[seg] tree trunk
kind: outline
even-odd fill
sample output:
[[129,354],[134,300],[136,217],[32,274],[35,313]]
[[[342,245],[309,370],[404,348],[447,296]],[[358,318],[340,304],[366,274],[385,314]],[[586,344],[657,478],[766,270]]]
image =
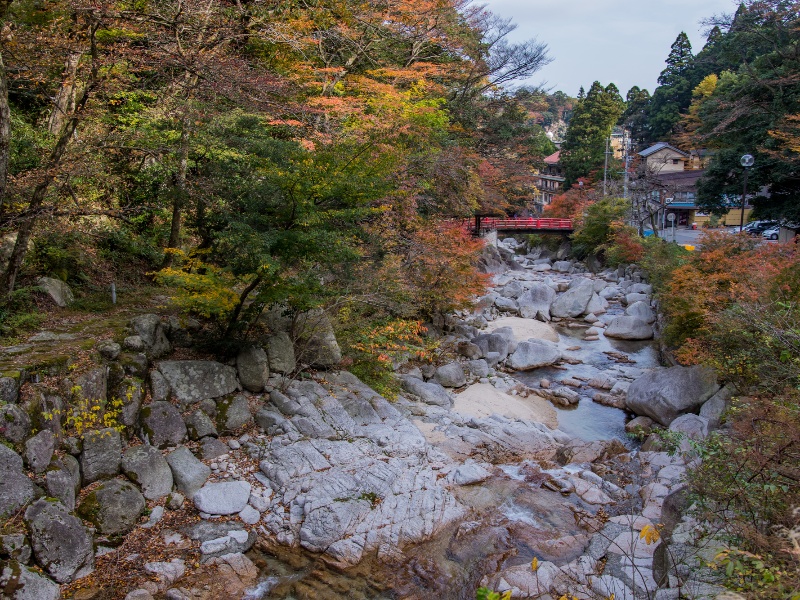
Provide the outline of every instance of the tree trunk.
[[5,295],[9,295],[13,292],[18,274],[27,251],[37,218],[49,187],[56,178],[59,167],[70,141],[74,135],[82,113],[98,81],[97,53],[96,42],[96,32],[100,24],[96,21],[91,24],[90,40],[92,63],[89,79],[78,102],[72,115],[60,133],[58,140],[46,162],[41,180],[34,189],[27,209],[21,216],[17,239],[11,254],[7,268],[0,281],[0,289]]
[[[3,215],[6,202],[8,172],[10,157],[10,108],[8,98],[8,85],[7,74],[2,55],[0,53],[0,216]],[[0,19],[3,23],[3,34],[5,38],[6,26],[6,21],[12,0],[0,0]]]
[[48,130],[53,135],[57,135],[63,129],[64,125],[69,117],[74,111],[77,91],[77,71],[80,60],[83,55],[82,52],[71,53],[66,62],[64,76],[64,80],[61,87],[58,91],[54,100],[54,105],[48,121]]
[[175,249],[179,247],[181,229],[182,213],[182,207],[186,197],[188,161],[190,136],[189,133],[189,117],[187,113],[182,120],[182,128],[180,141],[178,170],[176,178],[170,234],[169,240],[165,249],[166,251],[162,265],[162,269],[170,267],[173,262],[173,254],[167,250],[171,249]]
[[7,76],[4,63],[0,54],[0,215],[4,214],[4,208],[6,201],[7,184],[10,153],[10,108],[8,98],[8,93]]

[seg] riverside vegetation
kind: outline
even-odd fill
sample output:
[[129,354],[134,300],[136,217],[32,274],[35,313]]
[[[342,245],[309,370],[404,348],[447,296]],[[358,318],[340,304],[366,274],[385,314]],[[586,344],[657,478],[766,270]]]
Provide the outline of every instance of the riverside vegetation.
[[[556,198],[549,214],[577,219],[571,245],[511,237],[494,247],[467,235],[458,220],[478,212],[514,214],[533,202],[532,169],[555,148],[529,116],[531,104],[573,105],[565,96],[503,91],[506,83],[532,74],[549,60],[544,44],[508,41],[514,24],[467,2],[314,3],[204,2],[0,2],[0,271],[0,413],[0,591],[13,600],[72,598],[459,598],[725,598],[726,589],[750,598],[798,599],[800,271],[796,244],[760,246],[745,237],[709,233],[696,253],[639,235],[625,224],[630,205],[616,197],[600,198],[592,171],[570,173],[585,184]],[[713,34],[720,81],[685,99],[686,130],[723,147],[714,176],[752,143],[769,165],[759,183],[778,182],[780,193],[762,208],[791,216],[790,173],[797,155],[793,95],[789,90],[766,112],[761,91],[775,78],[794,90],[792,3],[745,2],[728,32]],[[603,127],[641,116],[635,96],[624,106],[614,87],[598,87],[573,103],[591,130],[591,106],[600,106]],[[717,127],[731,101],[743,99],[761,118],[746,141]],[[696,74],[673,61],[664,87],[688,86]],[[738,70],[735,47],[753,48],[755,70]],[[567,146],[596,160],[603,148],[583,148],[574,129]],[[760,34],[760,46],[740,43]]]

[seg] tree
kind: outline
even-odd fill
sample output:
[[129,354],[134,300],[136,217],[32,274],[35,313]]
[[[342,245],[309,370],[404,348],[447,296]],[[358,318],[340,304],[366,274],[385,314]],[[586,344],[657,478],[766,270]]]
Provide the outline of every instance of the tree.
[[653,142],[665,139],[669,137],[680,119],[680,115],[687,110],[690,104],[692,91],[695,86],[690,77],[694,60],[691,44],[686,34],[681,32],[671,47],[670,53],[666,61],[667,67],[663,70],[658,79],[659,86],[654,93],[648,109],[648,125],[649,135],[648,142]]
[[626,97],[625,110],[620,118],[620,122],[622,126],[629,130],[631,139],[634,149],[639,148],[643,146],[648,136],[647,112],[651,98],[649,91],[645,89],[641,89],[637,86],[633,86],[628,92]]
[[594,82],[584,100],[578,102],[568,128],[566,138],[561,150],[561,163],[565,169],[565,186],[569,187],[580,178],[589,176],[593,172],[603,167],[607,140],[611,135],[613,126],[617,123],[624,110],[624,104],[616,87],[611,83],[605,88],[598,82]]
[[[88,104],[100,83],[100,52],[98,48],[97,34],[102,22],[102,15],[91,9],[74,11],[74,27],[81,33],[69,37],[73,45],[70,54],[88,55],[88,70],[80,98],[75,102],[72,112],[66,120],[41,168],[32,174],[33,184],[30,190],[17,190],[26,199],[24,211],[10,218],[7,213],[2,216],[16,222],[18,228],[16,240],[5,271],[0,279],[0,293],[8,296],[13,292],[16,280],[36,225],[49,191],[64,167],[65,157],[78,127],[87,109]],[[56,27],[59,19],[54,19]]]
[[767,185],[770,195],[752,198],[757,215],[794,220],[800,219],[800,205],[796,202],[800,188],[800,162],[792,140],[794,135],[793,115],[800,113],[800,47],[796,32],[800,20],[792,6],[782,2],[751,2],[743,4],[733,21],[728,23],[729,31],[713,46],[729,61],[738,48],[738,62],[735,69],[721,74],[713,92],[698,109],[701,126],[697,128],[693,136],[697,144],[709,145],[720,148],[698,186],[700,205],[709,210],[722,213],[732,205],[738,205],[742,190],[742,169],[738,161],[743,154],[753,154],[757,165],[750,171],[750,190],[756,191]]

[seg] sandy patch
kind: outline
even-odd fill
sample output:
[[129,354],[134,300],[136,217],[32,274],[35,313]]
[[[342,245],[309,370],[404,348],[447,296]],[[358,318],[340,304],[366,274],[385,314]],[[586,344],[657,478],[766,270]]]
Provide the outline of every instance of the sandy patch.
[[518,317],[503,317],[489,323],[488,326],[489,331],[493,331],[499,328],[506,327],[510,327],[513,331],[517,341],[526,341],[530,339],[538,339],[559,342],[559,335],[551,325],[537,320]]
[[415,425],[430,444],[437,445],[446,442],[448,439],[444,432],[440,430],[435,430],[436,425],[438,424],[425,422],[415,419],[411,421],[413,425]]
[[508,418],[518,419],[542,423],[553,429],[557,428],[558,422],[556,410],[547,400],[534,395],[524,398],[507,394],[498,390],[490,384],[477,384],[469,387],[462,393],[456,395],[453,410],[465,416],[470,416],[478,418],[485,418],[493,414],[499,414]]

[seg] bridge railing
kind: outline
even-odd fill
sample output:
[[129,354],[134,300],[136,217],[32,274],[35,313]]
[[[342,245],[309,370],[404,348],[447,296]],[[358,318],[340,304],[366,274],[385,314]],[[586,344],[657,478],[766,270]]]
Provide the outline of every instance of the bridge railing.
[[[526,218],[510,219],[482,218],[480,221],[480,227],[481,231],[523,230],[573,230],[573,221],[570,219],[546,218]],[[474,220],[467,221],[467,226],[471,231],[475,230],[476,225]]]

